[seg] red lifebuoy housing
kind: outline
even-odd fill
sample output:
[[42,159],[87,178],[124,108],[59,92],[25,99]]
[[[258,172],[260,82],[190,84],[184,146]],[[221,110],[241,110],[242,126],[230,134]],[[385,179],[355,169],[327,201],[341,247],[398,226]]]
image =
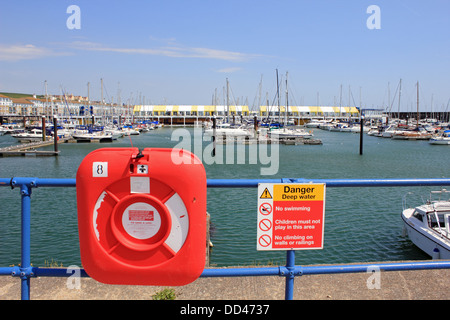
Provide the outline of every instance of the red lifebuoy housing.
[[[206,173],[201,161],[193,154],[187,151],[172,149],[148,148],[141,151],[136,148],[106,148],[93,151],[84,158],[77,171],[76,182],[81,263],[89,276],[100,282],[110,284],[160,285],[175,286],[188,284],[198,278],[204,269],[206,252]],[[175,153],[178,161],[172,161]]]

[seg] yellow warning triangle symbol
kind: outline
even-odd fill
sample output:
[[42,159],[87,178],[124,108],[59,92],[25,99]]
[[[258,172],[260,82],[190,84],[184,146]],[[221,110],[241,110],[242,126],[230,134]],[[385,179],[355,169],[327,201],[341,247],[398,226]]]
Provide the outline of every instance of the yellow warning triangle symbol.
[[260,197],[260,199],[272,199],[272,197],[268,189],[266,187],[265,189]]

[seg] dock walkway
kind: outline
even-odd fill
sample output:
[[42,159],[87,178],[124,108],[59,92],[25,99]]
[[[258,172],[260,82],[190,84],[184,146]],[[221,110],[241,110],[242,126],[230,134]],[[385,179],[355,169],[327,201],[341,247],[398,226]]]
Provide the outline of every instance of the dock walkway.
[[[41,141],[25,143],[10,146],[2,148],[0,148],[0,157],[13,156],[27,156],[31,155],[40,156],[55,156],[59,154],[59,151],[49,150],[42,150],[44,151],[35,150],[38,148],[55,145],[53,140],[47,140],[45,141]],[[62,138],[58,140],[58,144],[67,142],[67,138]]]
[[[293,300],[450,300],[450,269],[434,269],[432,270],[395,271],[381,271],[379,279],[379,289],[371,280],[371,273],[353,273],[306,275],[295,277]],[[236,277],[200,278],[188,285],[179,287],[173,287],[175,294],[175,300],[284,300],[285,278],[276,276],[261,276],[259,277]],[[152,296],[166,288],[158,286],[145,286],[109,285],[100,283],[91,278],[80,278],[81,289],[69,289],[67,285],[71,278],[59,278],[39,277],[30,279],[31,285],[31,300],[152,300]],[[20,279],[2,275],[0,279],[0,300],[20,300]]]

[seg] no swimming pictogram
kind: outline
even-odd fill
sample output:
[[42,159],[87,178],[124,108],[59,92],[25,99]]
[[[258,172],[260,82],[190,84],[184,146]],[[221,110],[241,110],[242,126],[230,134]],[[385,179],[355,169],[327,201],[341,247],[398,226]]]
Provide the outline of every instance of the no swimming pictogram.
[[270,203],[266,202],[264,203],[262,203],[259,208],[259,212],[264,215],[268,215],[268,214],[272,213],[272,205]]

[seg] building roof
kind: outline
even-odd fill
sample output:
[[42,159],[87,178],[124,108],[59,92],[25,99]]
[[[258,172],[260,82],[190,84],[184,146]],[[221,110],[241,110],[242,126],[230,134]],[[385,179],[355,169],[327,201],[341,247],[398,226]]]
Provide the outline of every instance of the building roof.
[[10,98],[13,102],[13,104],[28,104],[33,105],[33,103],[29,100],[30,98],[33,99],[33,97],[22,97],[20,98]]
[[0,98],[6,98],[11,99],[11,98],[0,93]]

